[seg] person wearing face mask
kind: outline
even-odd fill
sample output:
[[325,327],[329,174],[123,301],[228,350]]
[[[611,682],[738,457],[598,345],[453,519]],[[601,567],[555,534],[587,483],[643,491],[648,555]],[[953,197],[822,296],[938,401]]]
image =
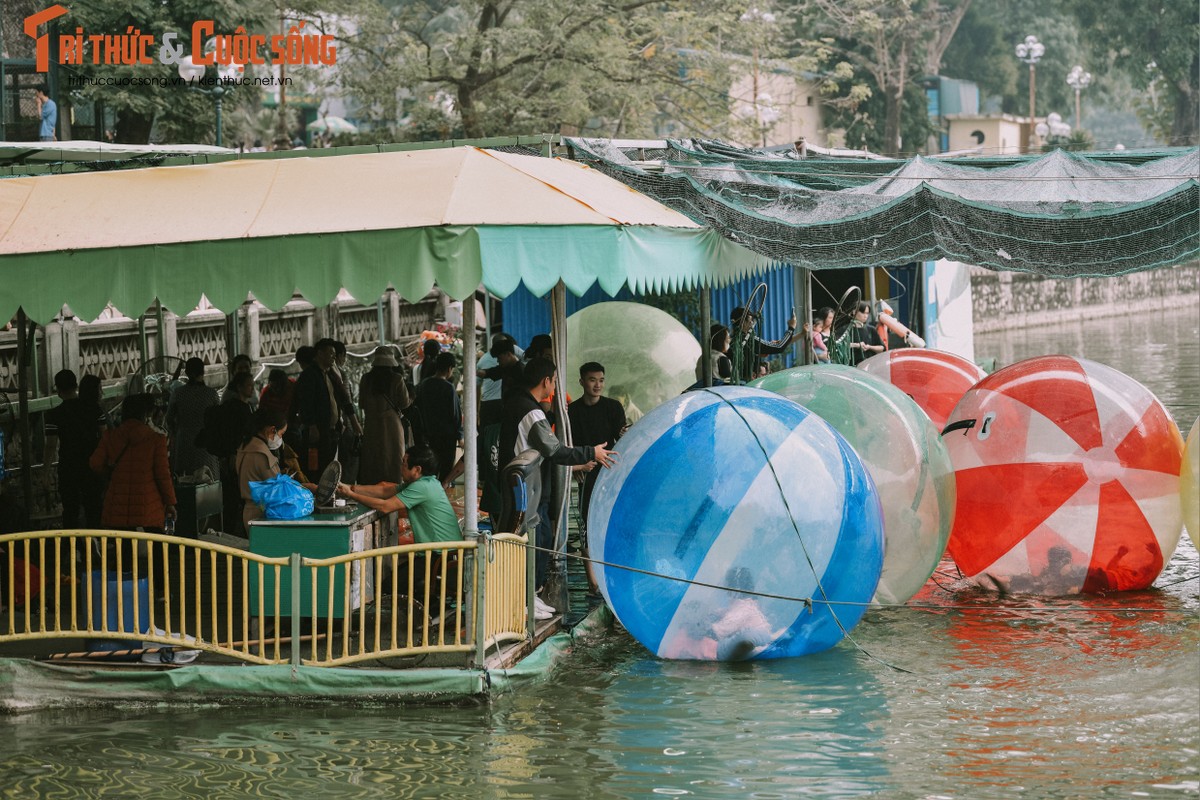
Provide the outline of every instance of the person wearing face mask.
[[[247,531],[250,521],[262,518],[264,511],[251,499],[250,482],[267,480],[280,474],[279,459],[276,453],[283,448],[283,436],[287,427],[286,415],[277,409],[261,407],[254,413],[251,434],[238,449],[235,458],[239,489],[243,504],[242,521]],[[311,490],[311,485],[305,484]]]

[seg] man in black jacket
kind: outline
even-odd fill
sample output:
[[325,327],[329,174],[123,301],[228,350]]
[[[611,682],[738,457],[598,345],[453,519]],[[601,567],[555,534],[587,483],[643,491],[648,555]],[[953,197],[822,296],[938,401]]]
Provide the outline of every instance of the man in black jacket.
[[459,398],[451,379],[457,361],[452,353],[440,353],[434,363],[434,374],[424,379],[417,388],[414,405],[419,409],[427,442],[434,454],[438,465],[437,474],[438,480],[444,483],[456,464],[456,448],[462,437],[462,418]]
[[[603,445],[574,447],[566,447],[555,437],[541,404],[556,391],[556,366],[549,358],[535,358],[525,366],[523,374],[525,389],[509,394],[505,401],[499,444],[500,471],[518,454],[528,449],[535,449],[542,457],[542,496],[537,501],[538,522],[536,540],[539,549],[536,555],[536,585],[544,586],[549,566],[550,552],[554,545],[553,529],[549,516],[549,488],[551,484],[551,464],[566,465],[580,465],[595,462],[604,467],[612,467],[616,454]],[[535,604],[536,611],[554,613],[552,609],[538,599]]]

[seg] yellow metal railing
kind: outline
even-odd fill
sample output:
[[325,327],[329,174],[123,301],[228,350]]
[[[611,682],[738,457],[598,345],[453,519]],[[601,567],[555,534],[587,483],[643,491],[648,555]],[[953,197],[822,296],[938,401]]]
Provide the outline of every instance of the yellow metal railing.
[[[399,546],[318,559],[267,557],[220,545],[147,533],[102,531],[41,531],[0,536],[0,601],[0,644],[35,639],[85,639],[84,649],[52,656],[92,658],[135,656],[177,648],[201,650],[249,663],[333,666],[384,658],[429,654],[462,654],[464,665],[489,646],[527,636],[525,538],[502,533],[489,540]],[[480,593],[486,601],[481,615],[476,603]]]
[[476,649],[469,632],[475,614],[472,573],[476,543],[466,541],[397,546],[321,559],[303,559],[301,569],[310,571],[310,579],[301,581],[309,596],[301,601],[301,610],[313,628],[324,625],[334,633],[301,649],[303,665],[335,666],[375,659],[433,653],[471,653]]
[[[219,545],[145,533],[86,530],[82,531],[44,531],[0,536],[0,577],[5,611],[0,616],[0,642],[55,638],[84,638],[90,642],[83,651],[58,655],[102,656],[113,648],[136,655],[165,648],[200,649],[255,663],[280,663],[286,660],[278,641],[270,644],[261,634],[270,619],[250,613],[246,594],[250,576],[278,572],[288,565],[288,558],[270,558]],[[102,644],[114,640],[127,646]]]
[[488,647],[507,641],[524,639],[527,635],[526,611],[527,573],[527,541],[525,536],[507,533],[493,535],[487,547],[491,547],[488,556],[479,556],[485,563],[484,647]]

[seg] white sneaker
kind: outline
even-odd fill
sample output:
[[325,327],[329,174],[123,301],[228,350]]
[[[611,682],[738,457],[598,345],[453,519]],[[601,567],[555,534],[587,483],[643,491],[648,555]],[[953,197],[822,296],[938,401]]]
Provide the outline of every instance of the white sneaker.
[[536,620],[544,620],[549,619],[555,615],[557,611],[539,598],[535,596],[534,601],[534,615]]

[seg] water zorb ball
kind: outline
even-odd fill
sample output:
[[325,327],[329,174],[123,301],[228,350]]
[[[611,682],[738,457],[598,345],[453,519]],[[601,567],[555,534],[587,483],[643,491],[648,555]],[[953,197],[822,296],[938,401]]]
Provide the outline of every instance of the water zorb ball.
[[1184,523],[1194,545],[1200,550],[1200,440],[1200,417],[1194,422],[1186,441],[1181,470],[1180,492]]
[[1065,356],[1044,356],[1023,361],[991,374],[968,391],[951,416],[942,434],[956,472],[957,507],[948,550],[963,573],[983,587],[1053,596],[1089,592],[1144,589],[1153,582],[1176,547],[1183,526],[1178,495],[1182,442],[1175,424],[1161,403],[1142,384],[1103,364]]
[[[903,603],[912,598],[928,580],[945,552],[955,508],[954,474],[949,456],[930,420],[914,401],[894,386],[859,369],[840,365],[811,365],[772,374],[749,384],[793,400],[824,419],[851,444],[873,478],[883,511],[885,547],[882,575],[874,599],[880,603]],[[785,477],[802,490],[808,475],[802,472]]]
[[695,382],[694,370],[701,353],[700,345],[688,329],[668,313],[648,305],[615,301],[599,303],[580,310],[567,319],[567,363],[564,368],[570,394],[578,394],[574,378],[582,364],[592,361],[600,362],[605,368],[606,384],[605,394],[622,402],[630,421],[634,422],[651,409],[679,394]]
[[[742,386],[693,391],[659,406],[631,428],[618,444],[617,466],[602,471],[592,496],[587,531],[591,556],[610,564],[632,567],[643,573],[595,563],[595,576],[610,607],[633,636],[659,657],[676,659],[735,660],[797,656],[830,648],[860,620],[875,590],[882,566],[882,517],[872,479],[850,445],[817,415],[778,395]],[[814,598],[811,608],[787,598]],[[852,605],[832,605],[819,601],[843,601]]]
[[894,349],[875,355],[861,362],[859,368],[890,383],[912,398],[927,415],[938,431],[942,430],[948,417],[967,390],[987,374],[971,361],[952,353],[926,349]]

